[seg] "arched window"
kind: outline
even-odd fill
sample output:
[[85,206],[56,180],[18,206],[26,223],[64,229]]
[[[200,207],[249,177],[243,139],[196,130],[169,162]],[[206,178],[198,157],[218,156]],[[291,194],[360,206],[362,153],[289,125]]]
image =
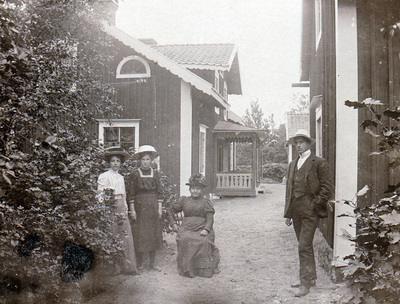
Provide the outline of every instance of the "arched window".
[[143,78],[150,77],[150,68],[148,63],[142,58],[138,56],[133,55],[125,58],[120,62],[117,68],[116,78]]

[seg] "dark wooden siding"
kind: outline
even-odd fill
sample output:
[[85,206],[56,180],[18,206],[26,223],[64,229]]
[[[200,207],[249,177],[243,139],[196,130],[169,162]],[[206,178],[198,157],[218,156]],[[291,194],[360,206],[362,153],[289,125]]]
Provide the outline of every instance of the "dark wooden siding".
[[[322,33],[318,48],[311,57],[310,82],[310,98],[321,96],[322,112],[321,116],[322,124],[322,156],[329,162],[331,173],[331,178],[333,182],[335,181],[336,137],[336,75],[335,44],[335,0],[327,0],[322,2],[321,12],[322,16]],[[333,246],[334,211],[329,213],[328,218],[320,221],[320,229],[323,234],[330,245]],[[310,133],[315,139],[316,135],[316,115],[315,110],[318,105],[311,104],[310,115]],[[315,38],[316,32],[314,36],[312,49],[316,50],[315,43]]]
[[120,118],[140,119],[139,145],[149,144],[155,147],[160,154],[161,164],[161,170],[170,176],[176,185],[176,190],[179,191],[180,167],[180,114],[181,80],[167,70],[159,66],[155,63],[138,54],[134,53],[130,48],[122,47],[121,50],[115,60],[113,68],[116,70],[118,63],[124,58],[131,55],[136,55],[140,56],[148,62],[151,72],[151,78],[144,78],[144,81],[132,79],[117,79],[115,85],[117,92],[118,101],[123,107]]
[[192,131],[192,136],[193,140],[192,147],[192,174],[199,172],[199,125],[202,124],[208,127],[206,135],[206,178],[208,182],[207,193],[213,189],[215,169],[214,171],[214,160],[213,137],[212,132],[219,119],[219,115],[215,111],[215,107],[211,97],[197,90],[193,90],[193,109],[192,116],[193,120]]
[[[398,104],[399,85],[399,59],[398,55],[400,50],[398,42],[389,35],[380,29],[389,27],[399,20],[400,12],[400,6],[398,1],[382,0],[374,0],[372,1],[359,1],[357,13],[358,15],[358,21],[359,79],[359,99],[362,100],[369,97],[381,100],[386,105],[381,108],[391,107]],[[372,191],[360,201],[362,205],[371,205],[381,198],[389,183],[397,183],[400,181],[398,177],[395,173],[390,171],[388,165],[388,159],[384,156],[369,156],[370,152],[378,150],[378,140],[360,131],[359,142],[359,170],[358,187],[360,188],[367,184],[372,185]],[[359,110],[359,122],[372,118],[370,114],[367,110]]]

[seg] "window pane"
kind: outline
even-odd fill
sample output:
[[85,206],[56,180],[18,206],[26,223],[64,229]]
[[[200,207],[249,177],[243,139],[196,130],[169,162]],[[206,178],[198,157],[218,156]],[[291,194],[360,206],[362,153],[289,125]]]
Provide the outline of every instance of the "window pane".
[[126,149],[129,148],[134,147],[135,139],[135,128],[133,127],[121,127],[120,130],[120,142],[122,147]]
[[106,147],[118,145],[119,143],[119,139],[118,141],[119,135],[119,128],[115,127],[104,127],[104,144]]
[[122,67],[120,73],[123,74],[146,74],[146,68],[144,64],[138,60],[134,60],[134,59],[126,62]]

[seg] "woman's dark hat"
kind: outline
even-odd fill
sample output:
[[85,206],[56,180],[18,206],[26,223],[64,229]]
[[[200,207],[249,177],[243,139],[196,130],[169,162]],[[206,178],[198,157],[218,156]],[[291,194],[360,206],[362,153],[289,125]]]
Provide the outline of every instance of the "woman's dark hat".
[[143,155],[147,155],[146,154],[150,155],[152,159],[154,159],[159,156],[159,154],[152,145],[143,145],[138,148],[139,149],[135,152],[134,157],[137,159],[141,159]]
[[197,173],[195,174],[189,178],[189,182],[185,184],[187,185],[190,186],[198,186],[205,187],[207,186],[206,179],[201,173]]
[[112,147],[105,149],[104,156],[104,158],[107,160],[113,156],[118,156],[122,157],[122,161],[125,161],[130,155],[121,147]]

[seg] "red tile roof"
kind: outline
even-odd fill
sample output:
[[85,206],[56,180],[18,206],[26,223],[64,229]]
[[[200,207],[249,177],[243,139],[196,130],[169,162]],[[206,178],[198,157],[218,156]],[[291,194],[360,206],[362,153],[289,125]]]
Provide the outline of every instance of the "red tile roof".
[[189,69],[208,69],[229,70],[234,58],[236,54],[236,50],[234,44],[188,44],[186,45],[152,45],[151,47],[177,63]]

